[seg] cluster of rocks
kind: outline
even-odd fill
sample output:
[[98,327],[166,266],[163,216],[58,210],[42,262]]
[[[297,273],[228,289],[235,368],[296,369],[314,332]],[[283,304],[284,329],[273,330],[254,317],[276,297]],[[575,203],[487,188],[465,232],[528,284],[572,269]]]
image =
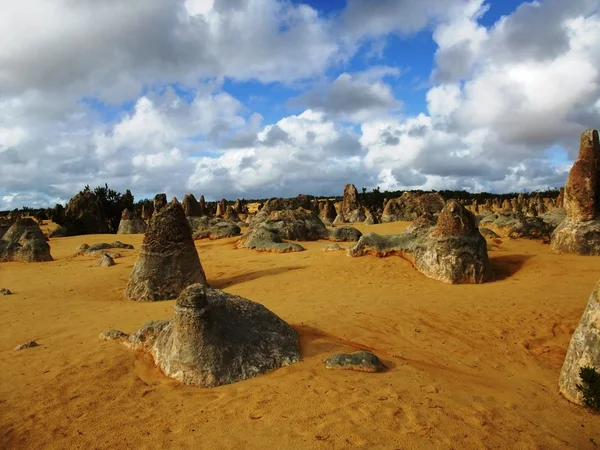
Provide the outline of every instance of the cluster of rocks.
[[485,238],[481,235],[477,226],[475,216],[456,200],[449,200],[440,213],[436,224],[427,216],[423,216],[400,235],[381,236],[374,233],[368,233],[362,236],[355,246],[348,250],[348,254],[355,257],[370,254],[378,256],[398,255],[410,260],[418,271],[433,279],[452,284],[465,283],[481,283],[491,278]]
[[552,234],[551,245],[553,250],[560,253],[570,253],[582,255],[600,255],[600,147],[598,130],[585,130],[581,137],[579,156],[570,171],[564,191],[564,208],[567,216]]
[[130,244],[126,244],[119,241],[115,241],[111,243],[98,243],[90,245],[84,243],[79,246],[76,253],[70,257],[82,256],[101,257],[106,255],[114,259],[122,257],[119,252],[110,251],[115,249],[126,250],[130,250],[134,249],[134,246]]
[[385,202],[384,208],[381,219],[383,223],[402,221],[413,221],[423,216],[436,217],[443,209],[445,202],[441,195],[437,193],[424,194],[420,195],[412,192],[404,192],[401,197],[395,199],[391,199]]
[[41,262],[52,261],[52,257],[50,251],[50,247],[45,236],[36,221],[30,218],[22,218],[13,223],[0,240],[0,261],[10,261]]

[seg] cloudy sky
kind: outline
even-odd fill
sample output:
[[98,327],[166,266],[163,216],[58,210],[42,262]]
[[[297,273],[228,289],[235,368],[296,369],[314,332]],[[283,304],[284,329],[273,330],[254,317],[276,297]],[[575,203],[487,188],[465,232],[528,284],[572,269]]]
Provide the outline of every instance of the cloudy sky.
[[33,0],[0,2],[0,209],[48,205],[67,200],[85,185],[105,184],[119,190],[130,188],[138,199],[160,192],[181,197],[186,191],[208,199],[340,194],[345,183],[385,189],[459,189],[500,192],[563,186],[583,129],[600,127],[600,8],[598,0],[545,0],[532,2],[511,0],[171,0]]

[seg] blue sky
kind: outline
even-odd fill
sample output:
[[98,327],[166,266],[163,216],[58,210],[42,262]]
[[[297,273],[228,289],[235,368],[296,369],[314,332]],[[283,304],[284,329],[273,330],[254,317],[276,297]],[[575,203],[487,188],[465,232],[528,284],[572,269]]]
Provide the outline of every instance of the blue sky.
[[[161,192],[180,197],[187,191],[210,199],[291,196],[301,193],[321,195],[340,194],[345,183],[388,189],[458,189],[499,192],[543,189],[562,186],[576,153],[580,132],[600,124],[600,17],[596,0],[519,2],[514,0],[392,0],[376,2],[364,0],[307,1],[263,0],[132,0],[126,11],[112,3],[82,2],[73,8],[67,0],[32,0],[28,8],[12,3],[0,19],[0,179],[0,209],[28,206],[45,206],[65,201],[87,184],[132,190],[138,199]],[[11,37],[26,27],[32,32],[16,41]]]

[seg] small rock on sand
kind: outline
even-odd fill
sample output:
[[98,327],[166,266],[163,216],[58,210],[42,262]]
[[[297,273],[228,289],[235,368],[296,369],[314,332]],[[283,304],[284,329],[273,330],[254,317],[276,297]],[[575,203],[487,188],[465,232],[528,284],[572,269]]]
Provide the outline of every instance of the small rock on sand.
[[12,293],[9,289],[3,288],[1,288],[0,291],[0,295],[12,295]]
[[339,369],[352,370],[371,373],[380,372],[386,369],[386,367],[375,354],[368,351],[359,351],[349,354],[334,354],[325,360],[325,367],[328,369]]
[[15,350],[21,350],[25,349],[39,346],[40,345],[36,343],[38,342],[33,341],[30,341],[23,344],[21,344],[15,347]]
[[335,244],[328,244],[330,245],[326,245],[320,249],[324,252],[331,252],[338,251],[342,251],[345,249],[340,246],[341,245]]
[[129,335],[119,330],[113,329],[107,331],[100,334],[99,337],[104,340],[123,340],[127,339]]

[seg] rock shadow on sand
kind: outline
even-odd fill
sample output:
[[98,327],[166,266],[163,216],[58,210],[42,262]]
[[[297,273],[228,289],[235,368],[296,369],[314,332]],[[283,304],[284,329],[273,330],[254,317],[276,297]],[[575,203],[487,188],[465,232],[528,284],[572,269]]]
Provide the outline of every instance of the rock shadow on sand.
[[336,353],[350,353],[363,350],[371,352],[377,355],[386,367],[388,371],[395,369],[399,364],[386,352],[359,342],[336,336],[320,329],[314,327],[301,324],[291,324],[294,329],[300,333],[300,350],[302,359],[319,358],[323,360]]
[[491,282],[505,280],[514,276],[519,272],[528,260],[532,258],[532,255],[518,254],[510,255],[490,257],[489,261],[492,272],[492,277]]
[[209,278],[208,282],[210,286],[216,289],[223,289],[238,284],[269,276],[277,275],[291,271],[304,269],[307,266],[287,266],[285,267],[280,267],[269,269],[258,270],[224,278],[214,279]]

